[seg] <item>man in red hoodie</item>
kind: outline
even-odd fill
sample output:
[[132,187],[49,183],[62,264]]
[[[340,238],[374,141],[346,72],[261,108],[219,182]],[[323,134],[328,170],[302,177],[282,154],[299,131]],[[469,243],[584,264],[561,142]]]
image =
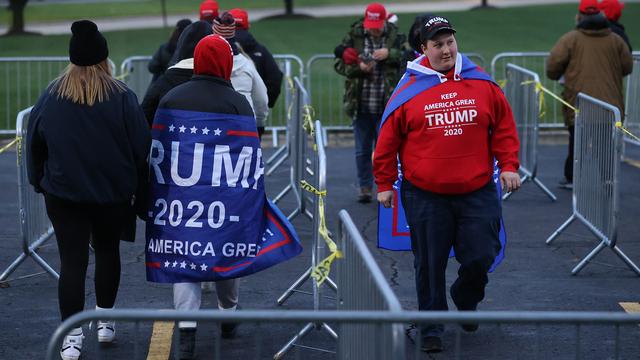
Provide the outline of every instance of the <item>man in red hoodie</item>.
[[[460,266],[457,279],[451,287],[451,297],[458,309],[473,311],[484,297],[484,290],[488,280],[487,273],[500,249],[499,239],[501,207],[492,178],[495,158],[501,171],[500,182],[504,191],[515,191],[520,185],[518,156],[519,142],[512,112],[503,93],[490,77],[458,51],[454,29],[448,19],[438,16],[429,16],[420,29],[423,56],[408,64],[407,71],[398,85],[385,110],[375,151],[374,174],[378,189],[378,201],[390,208],[394,203],[393,183],[398,179],[398,159],[402,171],[401,197],[410,231],[416,276],[419,310],[447,310],[445,271],[452,246]],[[420,331],[423,352],[442,352],[441,336],[444,330],[443,324],[421,325]],[[477,328],[477,324],[463,324],[463,329],[474,332]]]

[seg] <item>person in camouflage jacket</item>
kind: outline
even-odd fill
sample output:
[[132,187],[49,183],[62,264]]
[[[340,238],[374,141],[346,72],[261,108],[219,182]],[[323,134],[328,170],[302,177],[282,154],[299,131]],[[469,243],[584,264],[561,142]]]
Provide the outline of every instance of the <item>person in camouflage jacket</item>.
[[373,3],[367,7],[364,17],[353,23],[349,32],[340,45],[336,47],[334,69],[341,75],[345,76],[344,108],[348,116],[353,119],[357,172],[360,191],[357,200],[364,203],[371,201],[373,179],[371,157],[378,126],[386,103],[400,78],[403,56],[403,48],[406,44],[406,37],[400,33],[395,25],[386,21],[386,10],[381,4]]

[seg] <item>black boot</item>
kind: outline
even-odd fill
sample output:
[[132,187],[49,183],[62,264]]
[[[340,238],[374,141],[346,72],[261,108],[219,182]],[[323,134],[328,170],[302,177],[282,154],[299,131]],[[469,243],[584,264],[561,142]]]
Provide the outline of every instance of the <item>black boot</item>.
[[195,348],[196,332],[196,328],[181,328],[179,331],[179,360],[191,360],[195,359]]

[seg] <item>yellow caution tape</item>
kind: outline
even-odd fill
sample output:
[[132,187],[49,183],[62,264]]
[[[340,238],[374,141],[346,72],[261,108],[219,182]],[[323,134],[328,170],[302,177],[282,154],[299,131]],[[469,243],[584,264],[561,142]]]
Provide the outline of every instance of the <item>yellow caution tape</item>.
[[535,84],[535,91],[537,95],[538,93],[539,99],[539,118],[542,118],[545,114],[544,97],[544,93],[542,90],[542,85],[540,82],[530,81],[525,81],[520,84],[522,85]]
[[[567,102],[559,96],[543,86],[540,82],[536,82],[536,81],[531,80],[529,81],[525,81],[520,84],[522,85],[531,84],[535,84],[536,92],[540,92],[541,91],[545,93],[550,95],[553,98],[577,113],[579,110],[572,105]],[[541,100],[541,104],[545,101]],[[541,99],[543,98],[543,95],[541,95]]]
[[506,79],[500,79],[502,80],[497,80],[497,84],[501,87],[500,88],[504,89],[506,87],[507,81]]
[[6,145],[0,149],[0,154],[4,152],[14,145],[15,144],[19,142],[19,137],[16,137],[16,138]]
[[[290,76],[286,76],[286,81],[289,87],[290,94],[293,94],[295,90],[295,87],[293,81]],[[291,119],[292,115],[293,106],[293,102],[291,103],[290,103],[287,109],[287,120],[290,119]]]
[[342,252],[338,250],[337,246],[330,236],[326,226],[324,204],[324,198],[327,194],[326,190],[320,191],[304,180],[302,180],[300,184],[302,189],[318,196],[319,232],[320,236],[324,239],[331,253],[331,254],[321,261],[312,271],[311,277],[317,282],[318,286],[322,284],[329,275],[332,263],[337,258],[342,258],[343,256]]
[[615,123],[616,128],[618,128],[632,138],[637,141],[640,141],[640,138],[632,133],[630,131],[623,127],[621,122],[619,121]]
[[126,72],[120,75],[116,76],[113,77],[117,80],[124,81],[124,79],[128,77],[130,73],[128,72]]

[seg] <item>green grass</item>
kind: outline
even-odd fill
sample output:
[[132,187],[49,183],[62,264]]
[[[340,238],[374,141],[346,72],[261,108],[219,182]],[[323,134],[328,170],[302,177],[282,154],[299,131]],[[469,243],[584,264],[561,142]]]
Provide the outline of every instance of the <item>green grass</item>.
[[[538,6],[503,9],[495,9],[442,13],[450,18],[458,30],[457,36],[461,52],[473,52],[481,54],[487,62],[487,68],[492,57],[497,53],[511,51],[548,51],[562,34],[574,27],[575,4],[564,5]],[[340,42],[355,17],[256,21],[252,26],[252,33],[275,54],[296,54],[305,61],[315,54],[332,52],[335,45]],[[151,55],[157,47],[169,37],[169,29],[148,29],[144,30],[105,32],[110,48],[110,57],[118,66],[126,57],[134,55]],[[34,36],[0,37],[0,56],[63,56],[67,54],[69,35],[54,36]],[[327,61],[312,75],[316,84],[312,86],[313,101],[323,119],[331,123],[348,123],[341,113],[341,93],[324,91],[328,86],[319,85],[321,81],[338,89],[343,80],[334,73],[331,61]],[[625,6],[622,22],[626,25],[634,47],[639,50],[640,42],[640,24],[629,20],[640,16],[640,4],[630,3]],[[416,14],[400,14],[400,24],[402,30],[407,31]],[[0,120],[4,118],[6,110],[4,93],[0,90]],[[5,70],[0,69],[0,89],[5,88],[2,84],[6,79]],[[534,70],[544,77],[538,65],[532,65]],[[40,85],[33,83],[32,90],[37,92]]]
[[[40,4],[32,0],[27,6],[25,16],[27,22],[42,21],[46,22],[84,18],[124,17],[129,16],[161,16],[161,0],[139,0],[111,2],[89,3],[80,5],[76,4]],[[248,9],[280,8],[284,10],[284,0],[218,0],[221,9],[229,9],[238,7]],[[197,14],[201,0],[166,0],[167,11],[168,15],[177,14],[187,14],[192,13],[195,18]],[[367,4],[370,0],[294,0],[294,7],[303,6],[313,6],[355,4]],[[0,24],[5,25],[10,22],[10,12],[3,7],[0,11]],[[396,0],[395,3],[412,2],[416,0]]]

